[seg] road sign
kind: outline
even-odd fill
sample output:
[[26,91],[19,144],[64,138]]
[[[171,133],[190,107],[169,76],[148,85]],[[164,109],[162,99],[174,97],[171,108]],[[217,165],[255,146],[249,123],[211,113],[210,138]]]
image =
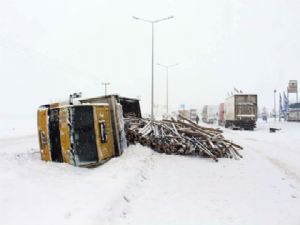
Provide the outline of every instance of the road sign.
[[298,92],[297,89],[298,89],[297,86],[297,80],[290,80],[289,82],[288,89],[288,93],[297,93]]

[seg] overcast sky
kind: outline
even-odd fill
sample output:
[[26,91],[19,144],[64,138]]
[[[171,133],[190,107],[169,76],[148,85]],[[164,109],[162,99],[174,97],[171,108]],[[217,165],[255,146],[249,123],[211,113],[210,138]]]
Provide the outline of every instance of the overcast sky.
[[[235,87],[245,92],[258,94],[259,105],[273,107],[273,89],[284,91],[289,79],[300,80],[300,0],[153,0],[149,1],[137,0],[48,0],[1,0],[0,6],[0,92],[2,99],[1,114],[34,114],[39,105],[64,99],[72,92],[81,91],[85,97],[104,95],[104,87],[100,84],[105,81],[112,83],[108,88],[109,93],[118,93],[123,96],[134,97],[141,96],[143,113],[150,112],[151,80],[151,25],[132,19],[132,15],[152,20],[174,15],[174,19],[161,22],[155,25],[155,63],[168,64],[180,63],[178,67],[171,68],[169,75],[170,110],[175,110],[183,103],[187,108],[194,107],[199,109],[206,104],[218,104],[224,100],[229,92]],[[155,66],[155,103],[162,109],[166,101],[166,80],[165,69]]]

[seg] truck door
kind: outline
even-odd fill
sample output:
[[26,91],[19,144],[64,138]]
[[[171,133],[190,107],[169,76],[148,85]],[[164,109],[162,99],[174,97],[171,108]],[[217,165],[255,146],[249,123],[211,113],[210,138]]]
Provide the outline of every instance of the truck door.
[[59,162],[63,162],[63,159],[61,149],[60,137],[59,122],[59,108],[53,108],[55,109],[50,109],[48,110],[49,118],[49,131],[50,149],[52,161]]
[[[110,112],[108,107],[102,106],[95,106],[94,109],[94,115],[96,138],[99,160],[104,160],[112,157],[113,155],[113,143],[112,130],[110,118]],[[117,142],[120,140],[114,140]]]
[[72,133],[74,144],[74,149],[75,161],[76,165],[83,165],[98,162],[98,158],[96,140],[94,125],[93,110],[93,106],[77,106],[71,108],[72,112]]

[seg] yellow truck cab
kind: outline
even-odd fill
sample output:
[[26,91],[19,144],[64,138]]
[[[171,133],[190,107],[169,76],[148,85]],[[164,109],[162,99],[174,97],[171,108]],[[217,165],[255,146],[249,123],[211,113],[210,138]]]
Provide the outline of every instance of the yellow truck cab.
[[87,167],[97,165],[102,163],[113,156],[113,148],[112,129],[110,115],[109,105],[104,103],[98,104],[93,104],[63,105],[59,106],[58,104],[41,106],[38,111],[38,130],[40,150],[42,160],[46,161],[63,162],[71,164],[75,166],[83,166]]

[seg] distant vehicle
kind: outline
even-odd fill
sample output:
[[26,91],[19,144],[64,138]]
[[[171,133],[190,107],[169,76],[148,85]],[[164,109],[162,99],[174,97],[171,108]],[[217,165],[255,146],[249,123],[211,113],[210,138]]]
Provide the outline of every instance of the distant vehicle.
[[287,119],[289,121],[294,121],[299,122],[300,120],[300,103],[292,103],[294,104],[290,104],[289,107]]
[[202,121],[206,123],[215,123],[217,121],[218,117],[218,106],[214,105],[206,105],[203,107],[202,114]]
[[218,118],[218,123],[220,126],[224,126],[225,122],[224,111],[224,103],[220,103],[219,105]]
[[235,94],[235,95],[228,97],[226,100],[224,108],[225,108],[225,126],[226,128],[230,127],[233,129],[243,129],[252,130],[256,127],[257,115],[257,95],[241,94]]
[[264,112],[261,114],[262,118],[263,121],[267,121],[268,120],[268,116],[267,113]]
[[190,114],[189,110],[181,109],[183,110],[178,110],[179,115],[180,115],[188,119],[190,119]]
[[198,114],[197,109],[190,109],[190,120],[194,121],[195,122],[196,122]]

